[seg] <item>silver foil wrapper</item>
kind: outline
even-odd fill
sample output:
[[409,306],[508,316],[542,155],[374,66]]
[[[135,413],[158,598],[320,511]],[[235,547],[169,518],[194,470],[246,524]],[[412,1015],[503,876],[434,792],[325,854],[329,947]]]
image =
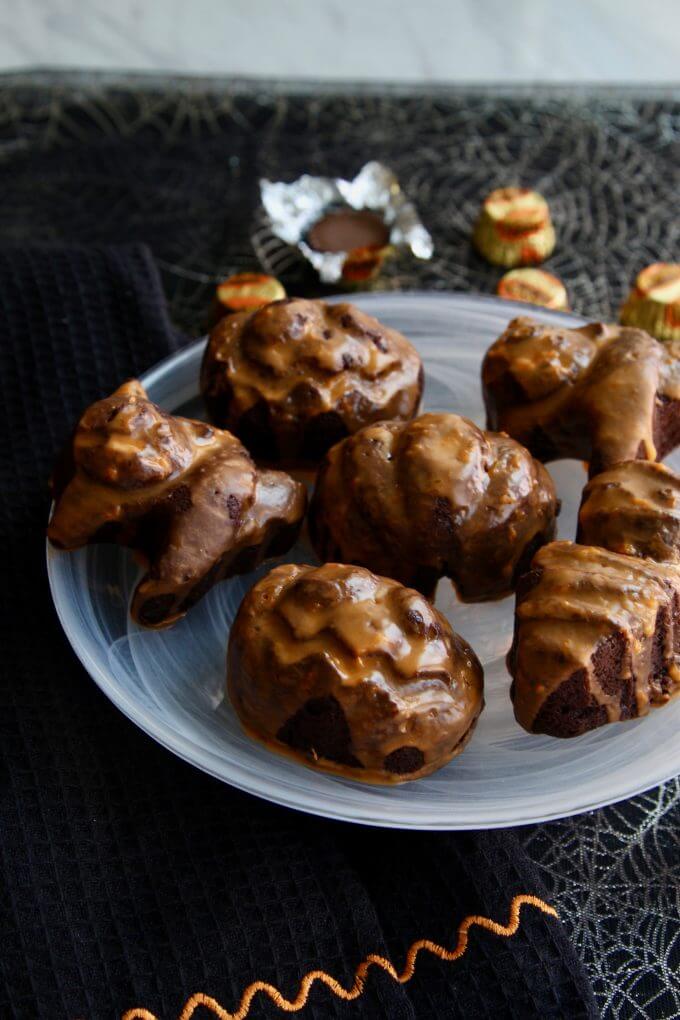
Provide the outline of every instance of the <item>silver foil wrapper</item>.
[[355,209],[368,209],[380,214],[390,231],[389,244],[397,248],[407,248],[418,259],[429,259],[433,253],[433,243],[430,235],[420,220],[415,208],[402,191],[394,173],[382,164],[373,161],[366,164],[352,180],[317,177],[304,175],[292,183],[274,182],[264,179],[260,180],[261,200],[268,218],[271,231],[284,242],[295,247],[314,267],[324,283],[336,283],[341,279],[343,266],[349,253],[316,251],[304,241],[308,231],[331,206],[348,205]]

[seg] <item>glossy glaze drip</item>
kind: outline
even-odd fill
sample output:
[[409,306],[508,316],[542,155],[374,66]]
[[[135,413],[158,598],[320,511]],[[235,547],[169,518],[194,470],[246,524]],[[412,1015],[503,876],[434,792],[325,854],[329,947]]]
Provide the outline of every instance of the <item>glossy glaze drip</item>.
[[658,418],[659,399],[675,400],[680,396],[677,353],[667,349],[642,330],[598,323],[575,329],[548,326],[523,316],[512,321],[503,335],[489,348],[483,364],[482,375],[489,426],[505,430],[545,460],[561,457],[574,457],[590,461],[593,473],[619,461],[640,458],[656,460],[660,437],[666,453],[666,436],[661,436]]
[[588,545],[597,545],[619,553],[650,558],[657,561],[680,563],[680,478],[665,465],[637,460],[621,463],[591,479],[584,491],[579,516],[578,541]]
[[[532,730],[549,697],[581,670],[589,693],[597,706],[604,707],[608,723],[622,718],[621,686],[603,685],[602,678],[593,667],[593,657],[601,643],[615,635],[620,635],[625,647],[618,678],[621,684],[631,678],[634,692],[633,716],[646,715],[651,705],[664,703],[680,686],[676,631],[680,585],[680,568],[618,554],[603,549],[558,541],[542,548],[533,559],[530,589],[517,598],[515,639],[507,661],[514,680],[514,704],[516,719],[528,730]],[[659,658],[662,665],[656,673],[653,668],[654,641],[658,626],[661,613],[666,621]]]
[[310,532],[320,558],[336,558],[359,564],[429,592],[439,575],[451,576],[463,599],[485,599],[510,592],[515,572],[528,546],[552,538],[556,508],[555,489],[546,471],[520,445],[506,436],[484,432],[469,420],[453,414],[425,414],[409,423],[386,422],[367,427],[331,449],[321,470],[310,510]]
[[301,440],[295,433],[303,423],[320,415],[337,414],[349,434],[370,421],[385,418],[410,418],[418,408],[421,386],[421,363],[416,351],[402,335],[348,304],[327,305],[320,301],[291,299],[271,304],[253,313],[242,313],[222,319],[211,335],[202,366],[201,387],[214,420],[238,432],[241,418],[255,408],[266,408],[274,446],[277,439],[284,453],[293,453]]
[[347,208],[330,211],[312,226],[307,236],[307,241],[311,248],[325,252],[350,252],[358,248],[373,247],[384,247],[389,241],[389,230],[381,216],[369,210],[358,210]]
[[[319,568],[289,564],[276,568],[254,586],[245,598],[231,632],[228,665],[228,691],[235,708],[246,728],[265,742],[281,745],[278,735],[305,705],[335,699],[342,720],[335,725],[348,727],[348,746],[340,761],[323,761],[322,765],[368,781],[392,782],[427,774],[448,761],[460,748],[482,707],[482,669],[470,647],[452,631],[444,618],[418,593],[360,568],[328,563]],[[422,757],[413,775],[390,771],[385,762],[390,755],[403,749],[417,750]],[[306,751],[314,759],[317,754],[314,745]]]

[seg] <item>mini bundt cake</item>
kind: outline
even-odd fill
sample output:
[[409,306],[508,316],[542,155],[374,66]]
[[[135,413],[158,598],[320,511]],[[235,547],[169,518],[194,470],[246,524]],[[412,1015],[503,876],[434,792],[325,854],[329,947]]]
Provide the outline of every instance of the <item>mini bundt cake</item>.
[[404,337],[348,303],[330,305],[318,300],[288,299],[270,304],[258,310],[225,317],[212,332],[203,358],[201,386],[211,420],[237,434],[255,457],[291,466],[315,464],[332,444],[367,424],[385,419],[408,420],[417,413],[423,386],[423,369],[417,352]]
[[592,478],[584,490],[579,515],[577,541],[586,545],[600,546],[614,552],[651,559],[660,562],[680,563],[680,477],[664,465],[648,461],[636,460],[623,462]]
[[264,557],[284,553],[294,542],[306,511],[305,486],[281,472],[258,470],[240,442],[229,433],[199,422],[169,415],[152,403],[139,382],[131,379],[107,398],[95,403],[83,414],[53,478],[54,510],[48,529],[48,537],[56,547],[70,551],[94,542],[114,542],[137,549],[149,567],[136,589],[130,610],[135,621],[147,626],[165,626],[175,622],[221,578],[253,569]]
[[646,715],[651,707],[663,705],[680,690],[680,566],[660,564],[594,547],[561,541],[544,546],[534,558],[530,572],[521,579],[517,592],[514,639],[506,661],[513,680],[511,692],[516,720],[528,731],[570,738],[608,723]]
[[310,508],[309,529],[318,558],[359,564],[415,588],[431,598],[440,577],[450,576],[464,602],[502,597],[512,591],[517,573],[527,568],[534,550],[553,537],[558,505],[552,481],[544,468],[518,443],[502,434],[484,433],[472,421],[454,414],[425,414],[409,423],[389,422],[368,426],[330,449],[322,464]]
[[275,750],[289,752],[307,764],[369,782],[397,783],[425,776],[446,764],[464,748],[483,706],[483,670],[472,649],[452,631],[446,619],[417,592],[359,567],[328,563],[320,567],[292,564],[276,567],[250,590],[240,607],[229,636],[227,691],[243,729]]
[[597,323],[574,329],[546,325],[526,316],[513,319],[502,336],[489,348],[482,365],[482,377],[488,428],[501,429],[523,444],[543,462],[568,456],[589,462],[591,476],[620,461],[636,459],[659,460],[680,443],[680,375],[677,352],[671,345],[663,345],[641,330]]

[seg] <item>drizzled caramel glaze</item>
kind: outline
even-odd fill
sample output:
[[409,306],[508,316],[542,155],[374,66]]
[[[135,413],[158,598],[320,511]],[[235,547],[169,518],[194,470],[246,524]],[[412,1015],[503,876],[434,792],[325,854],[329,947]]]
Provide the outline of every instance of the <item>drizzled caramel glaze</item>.
[[252,452],[267,459],[296,464],[317,460],[331,444],[366,424],[383,419],[409,419],[416,413],[422,390],[422,365],[414,347],[401,335],[348,303],[329,305],[317,300],[290,299],[270,304],[253,313],[239,313],[223,319],[212,332],[202,365],[201,388],[212,419],[241,437]]
[[680,567],[626,556],[595,547],[560,541],[545,546],[537,553],[517,598],[514,641],[508,656],[508,669],[514,678],[513,691],[515,717],[526,730],[569,737],[609,722],[646,715],[651,707],[666,703],[680,688]]
[[589,461],[592,475],[621,460],[643,459],[655,460],[667,454],[680,440],[680,385],[677,351],[661,344],[642,330],[598,323],[575,329],[549,326],[527,317],[513,319],[504,333],[491,347],[483,360],[482,379],[489,427],[505,430],[543,461],[568,456]]
[[409,423],[384,422],[367,427],[330,449],[319,473],[309,515],[310,534],[319,558],[357,563],[431,594],[440,576],[450,576],[462,599],[472,601],[501,597],[511,592],[518,569],[539,545],[553,537],[557,504],[554,487],[546,470],[521,445],[504,435],[483,432],[471,421],[455,414],[425,414]]
[[460,752],[482,708],[483,671],[473,651],[419,593],[358,567],[328,563],[320,567],[289,564],[275,568],[246,594],[230,633],[228,660],[228,694],[245,730],[277,750],[295,754],[309,764],[369,782],[400,782],[430,774]]
[[580,509],[577,542],[598,546],[623,554],[648,558],[661,562],[680,563],[680,478],[665,465],[638,460],[621,463],[592,478],[584,490]]
[[113,541],[139,550],[149,567],[134,593],[131,611],[134,618],[147,626],[165,626],[175,621],[216,582],[229,574],[251,569],[275,546],[282,552],[292,544],[305,512],[305,487],[280,471],[259,471],[240,442],[233,435],[199,422],[167,414],[149,400],[139,381],[129,380],[109,397],[92,405],[82,417],[53,480],[55,509],[47,531],[51,543],[69,551],[92,542]]

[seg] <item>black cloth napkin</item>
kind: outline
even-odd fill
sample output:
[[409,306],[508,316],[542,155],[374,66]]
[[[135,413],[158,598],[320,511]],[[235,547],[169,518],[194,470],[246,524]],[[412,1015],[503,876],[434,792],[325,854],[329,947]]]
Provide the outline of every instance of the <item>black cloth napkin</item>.
[[[0,247],[0,343],[2,399],[1,502],[3,564],[2,777],[0,808],[3,932],[0,1015],[15,1018],[114,1018],[125,1014],[174,1020],[194,993],[210,996],[227,1012],[236,1010],[245,987],[257,980],[270,982],[293,1000],[307,971],[321,969],[349,989],[357,967],[368,954],[381,954],[401,972],[410,943],[425,938],[452,949],[460,922],[471,913],[508,925],[513,897],[524,893],[545,898],[546,892],[512,831],[469,834],[405,833],[335,823],[288,811],[232,790],[174,757],[138,730],[110,704],[81,667],[60,629],[50,600],[44,564],[44,531],[49,503],[47,481],[55,455],[84,408],[131,375],[140,373],[182,343],[169,321],[154,262],[142,247]],[[591,988],[559,921],[528,904],[522,908],[517,932],[509,938],[473,925],[466,952],[453,963],[422,952],[412,980],[402,985],[376,966],[370,969],[362,994],[348,1003],[319,982],[313,985],[300,1017],[387,1018],[483,1017],[596,1017]],[[247,1015],[257,1018],[284,1016],[269,996],[258,993]],[[194,999],[196,1020],[220,1014]]]

